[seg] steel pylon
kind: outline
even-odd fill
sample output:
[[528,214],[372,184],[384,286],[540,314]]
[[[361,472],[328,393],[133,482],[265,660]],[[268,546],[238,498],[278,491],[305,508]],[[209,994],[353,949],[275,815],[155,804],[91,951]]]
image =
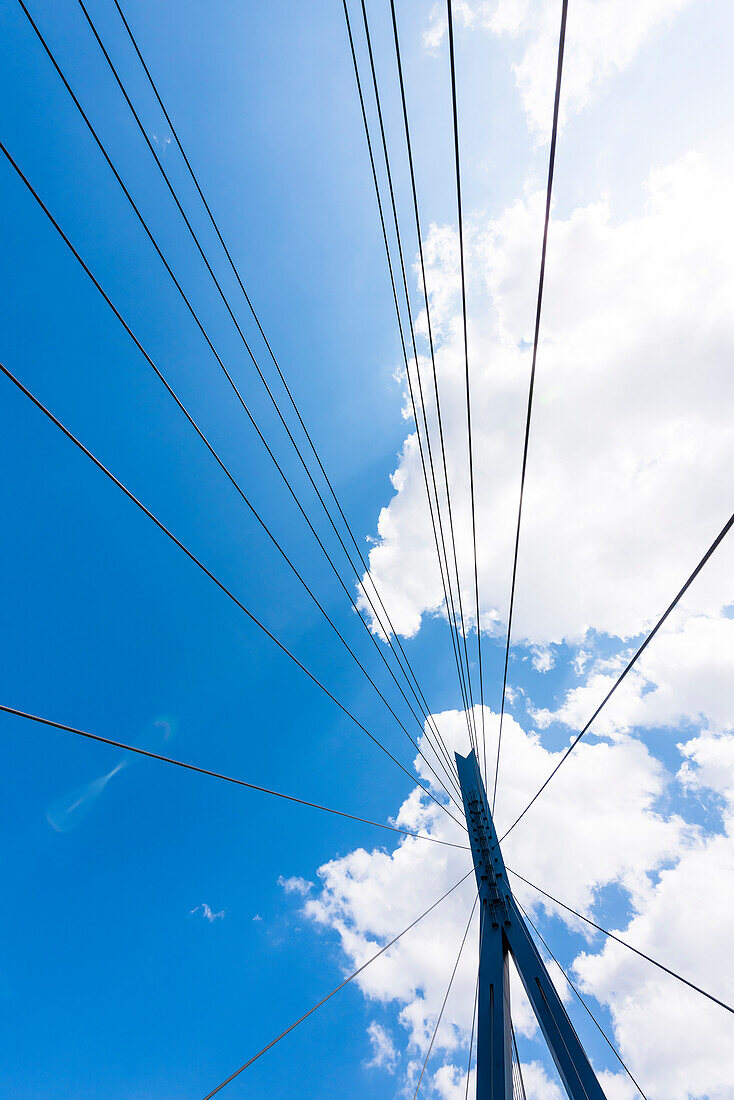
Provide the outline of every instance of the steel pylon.
[[480,901],[480,946],[477,1039],[477,1100],[513,1100],[509,974],[509,959],[511,955],[568,1095],[573,1100],[605,1100],[605,1096],[529,931],[512,893],[475,754],[472,750],[466,758],[456,753],[456,758]]

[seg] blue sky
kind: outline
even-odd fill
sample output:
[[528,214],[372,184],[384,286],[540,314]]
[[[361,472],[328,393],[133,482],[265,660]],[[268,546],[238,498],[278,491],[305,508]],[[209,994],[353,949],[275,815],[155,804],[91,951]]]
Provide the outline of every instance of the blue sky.
[[[529,774],[565,744],[618,658],[666,603],[730,512],[732,435],[725,427],[731,329],[704,281],[670,288],[684,302],[679,325],[705,353],[692,371],[687,343],[653,295],[654,270],[624,270],[624,257],[663,240],[688,200],[710,209],[712,226],[695,223],[670,266],[700,263],[724,297],[733,280],[721,257],[732,123],[725,4],[648,3],[632,49],[600,57],[582,34],[571,40],[568,113],[557,154],[558,269],[586,263],[590,277],[549,289],[548,386],[540,391],[536,498],[582,550],[564,575],[564,543],[529,528],[513,685],[506,810]],[[203,1095],[338,982],[354,961],[343,927],[370,941],[388,932],[350,896],[334,902],[333,884],[362,848],[365,889],[376,911],[383,904],[378,831],[137,758],[119,769],[122,753],[4,716],[2,938],[0,996],[5,1051],[0,1090],[8,1098],[180,1098]],[[127,14],[347,512],[401,621],[407,650],[448,738],[459,727],[447,632],[410,519],[420,490],[406,437],[399,346],[340,5],[128,2]],[[384,822],[394,817],[412,789],[408,779],[8,382],[2,381],[4,703]],[[289,646],[407,767],[416,755],[10,167],[3,162],[2,361]],[[381,686],[389,685],[376,655],[18,6],[3,6],[2,139]],[[481,493],[485,605],[498,613],[486,626],[487,705],[496,711],[509,561],[505,543],[516,496],[527,318],[506,338],[537,277],[539,242],[532,197],[542,187],[548,152],[532,96],[512,67],[544,32],[518,4],[518,28],[496,28],[502,5],[465,5],[457,34],[473,279],[469,291],[477,359],[501,363],[499,387],[479,371],[476,408],[508,409],[505,435],[488,414]],[[730,861],[726,662],[732,599],[725,559],[675,623],[662,655],[599,734],[613,776],[639,762],[648,769],[625,814],[642,837],[624,867],[613,862],[607,835],[596,879],[588,870],[593,852],[568,849],[580,894],[560,896],[618,928],[654,918],[661,875],[705,849],[714,874]],[[332,536],[75,2],[30,8],[322,535]],[[400,1096],[421,1042],[399,1013],[417,1001],[402,955],[380,991],[349,987],[230,1086],[232,1096]],[[399,5],[419,184],[449,408],[452,400],[453,263],[443,228],[455,225],[445,39],[431,45],[432,5]],[[233,300],[240,301],[110,1],[94,0],[89,9]],[[592,374],[597,348],[618,338],[629,305],[631,340],[651,361],[680,345],[662,399],[620,341],[619,408],[600,381],[600,416],[584,428],[585,391],[553,350],[567,345]],[[630,978],[605,957],[576,972],[598,990],[600,1014],[627,1054],[635,1024],[618,995]],[[642,1059],[653,1096],[730,1096],[714,1075],[682,1061],[672,1078],[665,1051]],[[592,779],[562,820],[546,820],[515,854],[551,889],[558,852],[543,862],[541,829],[573,829],[573,814],[594,810]],[[569,472],[550,457],[558,441],[541,410],[553,406],[575,462],[596,433],[601,458],[570,485],[583,525],[556,483]],[[595,278],[613,319],[591,336],[567,322],[567,307]],[[395,148],[400,137],[386,11],[374,4],[375,41]],[[540,909],[542,928],[564,964],[602,947]],[[405,911],[418,916],[430,878],[404,849]],[[440,973],[447,979],[471,900],[441,930]],[[460,1005],[434,1063],[466,1065]],[[377,1021],[401,1053],[392,1069],[373,1065],[368,1028]],[[586,1019],[569,1009],[599,1069],[617,1069]],[[404,164],[396,172],[410,256],[415,252]],[[529,1032],[520,1037],[522,1059],[550,1068],[541,1044]],[[660,414],[658,436],[638,453],[639,418]],[[244,307],[237,309],[269,380],[274,375]],[[633,536],[608,544],[597,507]],[[448,417],[452,461],[462,461],[459,417]],[[441,835],[434,814],[413,808],[405,814]],[[555,1098],[539,1068],[529,1096]],[[688,972],[706,985],[706,961],[687,957]],[[545,555],[561,579],[546,600]],[[430,1078],[426,1095],[454,1096],[438,1078]],[[305,898],[282,881],[317,883]],[[671,965],[682,938],[659,945]],[[604,473],[598,500],[586,482]],[[634,495],[651,469],[660,480]],[[647,303],[653,335],[637,319]],[[691,151],[714,167],[691,168]],[[594,78],[583,84],[584,48]],[[597,434],[613,423],[615,446]],[[628,1096],[615,1079],[609,1098]]]

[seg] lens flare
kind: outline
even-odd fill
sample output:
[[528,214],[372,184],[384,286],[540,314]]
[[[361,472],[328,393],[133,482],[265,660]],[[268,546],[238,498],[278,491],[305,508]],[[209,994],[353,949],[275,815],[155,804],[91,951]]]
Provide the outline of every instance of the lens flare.
[[[85,819],[94,806],[113,777],[140,760],[127,754],[107,773],[84,784],[63,795],[52,803],[46,811],[46,818],[50,826],[59,833],[68,833],[77,828]],[[172,718],[160,717],[149,724],[137,739],[131,742],[137,747],[155,751],[171,740],[175,733],[175,722]]]

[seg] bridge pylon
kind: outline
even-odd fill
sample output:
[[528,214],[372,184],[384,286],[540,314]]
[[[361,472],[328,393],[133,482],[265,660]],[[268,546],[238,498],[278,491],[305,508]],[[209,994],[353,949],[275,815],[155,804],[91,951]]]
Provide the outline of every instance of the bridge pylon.
[[480,945],[477,1038],[477,1100],[513,1100],[509,973],[509,959],[511,955],[570,1100],[605,1100],[605,1096],[513,896],[475,755],[472,750],[467,757],[455,754],[470,840],[480,904]]

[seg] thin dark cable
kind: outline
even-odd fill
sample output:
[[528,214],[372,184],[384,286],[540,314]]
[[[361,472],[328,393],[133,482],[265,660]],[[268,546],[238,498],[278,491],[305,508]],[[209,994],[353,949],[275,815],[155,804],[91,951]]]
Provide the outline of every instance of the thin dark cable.
[[[195,231],[178,197],[159,156],[148,135],[112,60],[83,1],[78,0],[79,5],[119,88],[154,160],[225,307],[248,354],[295,451],[350,564],[354,568],[348,551],[314,480],[310,470],[273,394],[254,354],[231,307],[228,299],[206,255]],[[236,385],[202,329],[203,334],[240,402],[251,420],[251,415]],[[377,649],[396,683],[398,683],[379,645],[368,625],[364,623]],[[345,590],[355,611],[363,618],[354,600],[348,592],[330,557],[326,556]],[[325,549],[309,521],[311,528],[324,553]],[[166,262],[167,269],[173,279],[173,274]],[[410,706],[403,689],[397,684]],[[379,622],[379,616],[373,606],[373,611]],[[196,323],[201,326],[192,310]],[[369,596],[364,594],[372,606]]]
[[481,636],[480,600],[479,594],[475,494],[469,362],[464,241],[458,118],[452,9],[451,0],[447,0],[448,26],[455,162],[460,260],[465,374],[466,405],[473,549],[477,640],[484,770],[485,779],[487,775],[486,744]]
[[[393,34],[401,98],[403,119],[419,254],[432,372],[442,462],[446,491],[450,538],[452,546],[463,644],[465,656],[469,696],[474,723],[475,749],[478,757],[477,733],[470,673],[457,553],[446,456],[445,443],[433,339],[420,217],[407,107],[401,55],[395,6],[395,0],[390,0]],[[416,359],[416,374],[420,377],[419,363]]]
[[[430,509],[449,628],[457,669],[460,691],[470,744],[472,744],[472,713],[458,632],[456,611],[433,456],[414,325],[393,179],[368,18],[365,1],[361,0],[361,7],[387,180],[407,318],[418,386],[418,402],[415,396],[396,291],[392,262],[382,211],[382,204],[372,150],[368,123],[361,92],[361,85],[356,55],[352,46],[355,75],[360,96],[366,138],[373,168],[373,179],[377,201],[383,223],[383,236],[395,302],[396,313],[411,404],[421,456],[424,479]],[[433,503],[424,456],[417,407],[421,411],[438,523],[438,534],[433,516]],[[348,11],[344,0],[345,14],[349,25]]]
[[[344,4],[365,131],[372,169],[373,179],[383,230],[383,236],[393,292],[407,380],[434,534],[449,628],[457,669],[460,691],[470,744],[472,743],[471,710],[461,650],[449,563],[442,520],[421,375],[418,365],[419,361],[406,269],[390,161],[366,6],[363,0],[361,6],[386,173],[408,322],[418,385],[419,398],[416,402],[397,297],[391,256],[385,226],[379,187],[356,57],[352,40],[346,0]],[[421,410],[435,503],[438,532],[433,512],[433,503],[423,449],[417,407]]]
[[479,921],[480,925],[479,932],[479,943],[478,954],[477,977],[475,991],[474,1009],[472,1019],[472,1026],[470,1038],[465,1096],[465,1100],[468,1100],[469,1081],[469,1077],[471,1069],[472,1052],[475,1024],[478,1028],[478,1002],[479,980],[479,970],[481,962],[485,915],[483,907],[480,911]]
[[477,978],[475,988],[475,995],[472,1013],[472,1021],[470,1037],[467,1071],[466,1081],[465,1100],[468,1100],[469,1082],[472,1058],[472,1053],[477,1012],[479,980],[479,973],[477,973]]
[[507,1017],[510,1025],[511,1067],[512,1091],[513,1100],[524,1100],[520,1094],[524,1094],[524,1083],[522,1079],[519,1062],[519,1057],[511,1015],[511,1011],[509,985],[505,982],[504,997],[504,1001],[506,1008]]
[[416,1100],[418,1093],[434,1044],[446,1005],[458,967],[469,930],[479,898],[477,894],[474,900],[470,915],[460,946],[459,950],[438,1017],[434,1029],[432,1036],[415,1090],[412,1100]]
[[[190,301],[167,261],[151,231],[105,148],[38,27],[29,12],[23,0],[19,0],[20,5],[91,134],[168,273],[211,351],[234,389],[249,420],[266,450],[346,595],[352,607],[357,613],[387,669],[406,702],[422,733],[423,726],[385,657],[383,652],[340,575],[331,557],[305,511],[286,474],[274,454],[211,341]],[[175,400],[245,500],[242,491],[208,443],[154,364],[126,325],[126,329]],[[95,284],[102,294],[101,288],[37,194],[22,174],[21,178]],[[454,789],[458,792],[449,759],[448,770]],[[415,740],[405,731],[416,749],[422,754]],[[116,316],[125,324],[116,310]],[[404,730],[403,723],[395,717]],[[105,297],[112,309],[113,304]],[[386,703],[394,715],[392,708]]]
[[[235,605],[242,610],[254,625],[258,626],[297,667],[334,702],[337,707],[348,717],[415,783],[460,826],[465,828],[442,803],[417,779],[392,754],[328,689],[207,567],[99,460],[12,374],[4,364],[0,363],[0,370],[44,415],[116,485],[194,564],[198,566]],[[0,142],[0,149],[9,157],[6,149]]]
[[523,1078],[521,1064],[515,1031],[512,1021],[510,1018],[511,1039],[515,1057],[515,1064],[517,1068],[517,1073],[519,1082],[520,1100],[527,1100],[526,1092]]
[[724,1009],[730,1013],[734,1014],[734,1008],[714,996],[673,970],[641,951],[581,913],[554,897],[541,888],[508,867],[508,871],[523,882],[555,904],[578,918],[609,938],[669,975]]
[[[37,25],[34,21],[23,1],[19,0],[20,5],[50,60],[70,95],[81,116],[137,217],[196,324],[238,398],[246,414],[309,528],[351,605],[363,624],[388,671],[403,697],[422,732],[423,727],[403,689],[389,665],[380,646],[338,571],[331,557],[300,502],[287,476],[277,460],[223,362],[213,345],[190,301],[176,277],[157,242],[87,115],[86,114]],[[453,762],[444,745],[443,750],[449,773],[453,778]],[[350,557],[335,527],[334,528],[344,551]],[[311,477],[312,483],[322,504],[327,509]],[[379,622],[379,618],[366,592],[366,596]],[[293,446],[297,449],[295,441],[289,433]],[[434,726],[439,738],[441,737],[434,720]],[[254,359],[245,340],[250,357]],[[161,171],[165,174],[164,168],[159,164]],[[359,573],[355,568],[355,573],[359,580]],[[454,789],[459,792],[454,780]],[[431,744],[431,736],[426,738]],[[302,464],[304,458],[299,454]],[[140,120],[135,116],[139,126]],[[439,756],[438,751],[432,746]]]
[[360,974],[363,970],[384,953],[403,936],[439,905],[450,894],[455,890],[473,873],[471,869],[467,874],[422,914],[348,977],[288,1028],[264,1047],[219,1085],[202,1099],[209,1100],[270,1049],[312,1014],[336,993]]
[[646,1096],[615,1046],[609,1038],[606,1032],[596,1018],[586,1001],[552,951],[532,919],[519,902],[517,903],[525,918],[531,926],[551,958],[556,964],[573,992],[582,1005],[596,1027],[643,1099],[647,1100]]
[[316,809],[338,816],[417,839],[421,839],[463,850],[470,850],[467,846],[453,843],[423,834],[413,832],[342,811],[277,791],[199,766],[144,749],[5,705],[0,704],[0,711],[21,718],[83,738],[152,759],[167,763],[186,770],[200,774],[304,806]]
[[726,523],[659,620],[646,637],[584,727],[577,735],[564,755],[519,816],[505,833],[501,840],[507,836],[527,812],[586,733],[598,715],[627,675],[668,617],[725,537],[734,524],[734,513]]
[[[412,410],[415,423],[422,469],[429,507],[429,511],[447,612],[447,618],[457,670],[464,711],[467,717],[467,725],[471,742],[471,729],[469,723],[469,703],[464,680],[458,637],[452,617],[453,600],[450,596],[450,580],[440,517],[440,513],[434,516],[434,507],[428,477],[428,470],[412,380],[409,367],[395,280],[376,168],[347,2],[343,0],[344,11],[369,157],[397,320]],[[377,105],[386,160],[388,178],[408,313],[408,319],[412,335],[413,329],[409,296],[395,203],[378,91],[373,67],[373,81],[376,91]],[[368,48],[372,60],[371,45],[365,7],[363,7]],[[441,552],[442,546],[446,563],[446,577]],[[432,459],[430,450],[427,446],[429,460],[432,470]],[[415,339],[413,334],[413,345],[416,358]],[[434,490],[436,483],[433,475]]]
[[[447,787],[438,777],[434,769],[360,661],[291,560],[269,529],[236,480],[168,383],[164,376],[123,318],[58,223],[1,142],[0,148],[16,171],[22,181],[104,299],[175,402],[237,491],[244,502],[324,616],[406,735],[441,786]],[[460,806],[447,788],[448,799],[461,811]],[[453,783],[452,773],[444,768],[449,778]],[[275,456],[271,454],[276,467],[280,468]]]
[[[396,631],[360,547],[312,438],[246,289],[238,269],[226,244],[217,222],[183,146],[179,136],[118,0],[113,0],[128,35],[196,189],[266,347],[274,366],[336,506],[390,629],[386,631],[379,615],[373,610],[390,647],[408,682],[410,689],[427,721],[431,722],[436,734],[440,737],[437,725],[417,679],[415,672]],[[410,675],[406,672],[401,660],[392,643],[393,636]],[[358,571],[349,558],[353,569],[358,576]],[[449,764],[454,764],[449,756]]]
[[525,429],[516,533],[514,550],[502,692],[496,763],[492,804],[492,813],[495,808],[499,768],[503,722],[505,708],[508,668],[515,594],[523,500],[526,474],[540,326],[553,181],[558,125],[568,0],[562,0],[562,5],[551,143],[550,150],[545,212],[532,358]]
[[372,149],[368,123],[362,95],[358,66],[350,30],[347,6],[344,0],[345,13],[347,21],[367,143],[373,168],[373,179],[383,227],[384,240],[395,300],[396,312],[412,408],[423,464],[424,479],[432,518],[447,615],[457,667],[470,744],[472,740],[470,707],[460,643],[450,569],[442,519],[422,380],[419,368],[419,360],[401,235],[378,81],[365,2],[361,0],[361,8],[384,159],[404,295],[419,394],[418,406],[421,411],[434,495],[440,545],[433,518],[433,503],[421,444],[420,427],[401,318],[395,290],[391,256],[382,214],[382,205]]

